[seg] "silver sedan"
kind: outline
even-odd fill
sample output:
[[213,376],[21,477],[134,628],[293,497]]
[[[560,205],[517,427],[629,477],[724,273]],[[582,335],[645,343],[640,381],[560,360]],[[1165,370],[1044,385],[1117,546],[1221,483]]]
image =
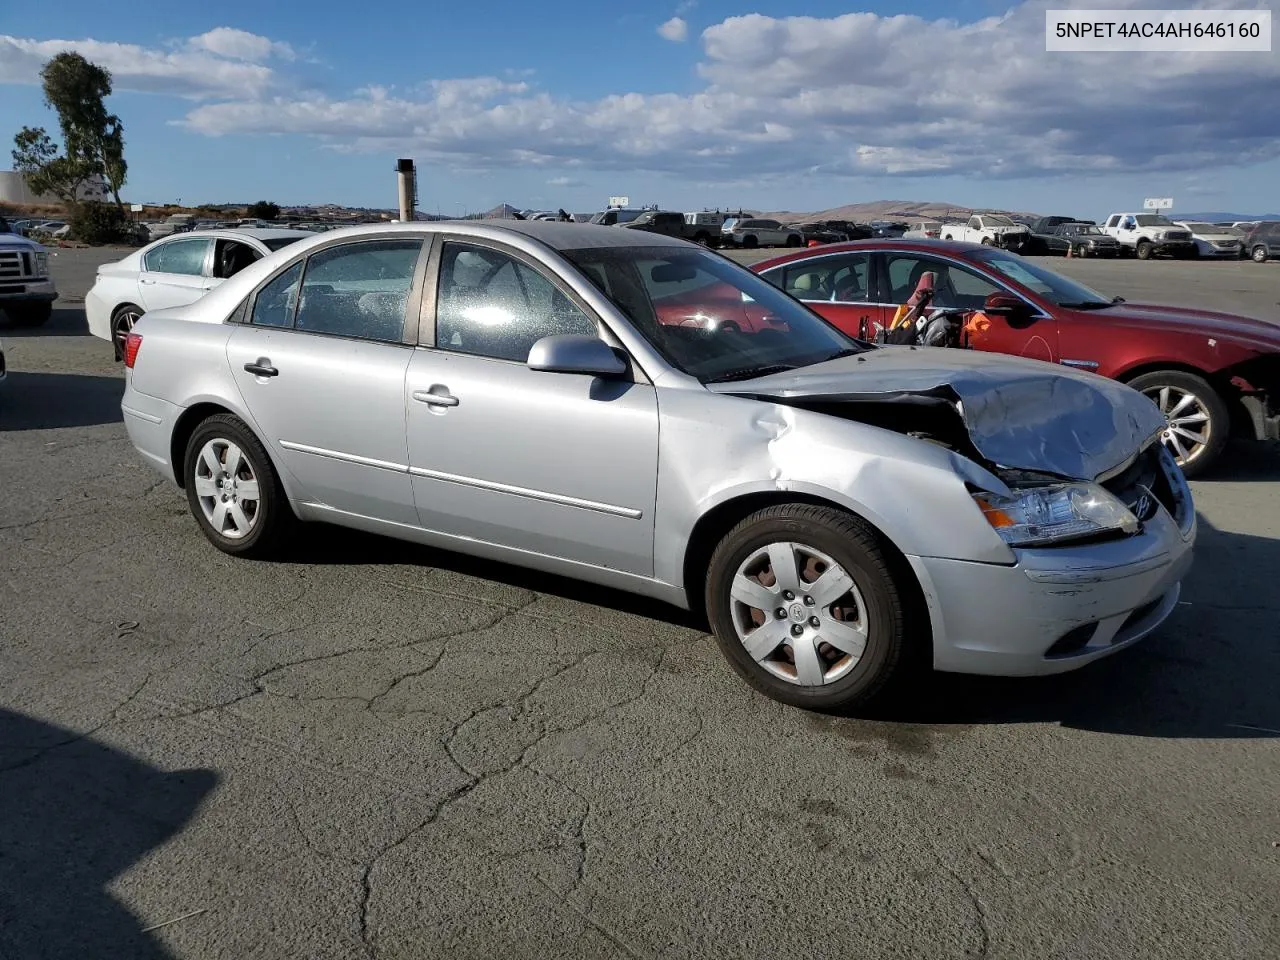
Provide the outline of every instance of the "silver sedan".
[[939,348],[878,347],[850,339],[791,297],[720,255],[680,240],[601,227],[528,221],[414,224],[346,229],[303,240],[254,263],[190,306],[147,312],[127,337],[124,421],[140,456],[185,490],[194,518],[213,545],[232,555],[265,556],[287,547],[297,521],[323,521],[505,561],[655,597],[705,613],[728,661],[750,683],[780,701],[815,709],[843,708],[900,685],[920,667],[982,674],[1031,675],[1066,671],[1121,649],[1150,633],[1172,612],[1191,559],[1197,521],[1188,486],[1159,441],[1165,423],[1150,400],[1114,381],[1029,360]]

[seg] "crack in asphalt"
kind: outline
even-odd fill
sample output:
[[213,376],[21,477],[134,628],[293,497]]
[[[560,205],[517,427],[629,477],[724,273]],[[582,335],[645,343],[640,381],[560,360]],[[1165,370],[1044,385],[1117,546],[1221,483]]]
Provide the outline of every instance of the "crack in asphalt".
[[[500,701],[472,711],[454,724],[442,740],[446,754],[467,780],[442,798],[420,822],[369,860],[363,871],[358,906],[359,927],[366,954],[375,959],[378,952],[369,925],[369,908],[373,893],[373,874],[379,863],[437,820],[453,804],[469,795],[493,777],[503,776],[523,767],[554,781],[546,772],[529,767],[532,752],[550,735],[569,733],[644,697],[674,643],[650,646],[661,651],[636,693],[593,713],[576,723],[564,728],[550,729],[540,724],[538,734],[514,762],[487,772],[473,772],[457,756],[452,744],[468,724],[481,715],[503,707],[514,709],[513,718],[523,716],[527,710],[529,700],[550,681],[584,662],[599,651],[582,654],[569,663],[556,668],[551,674],[540,678],[513,701]],[[594,928],[632,956],[639,956],[592,918],[570,907]],[[582,862],[577,871],[579,878],[585,874],[585,844],[581,836],[581,827],[586,821],[586,814],[577,832],[577,841],[584,844]],[[561,784],[573,794],[582,797],[576,790]],[[550,891],[545,881],[535,875],[539,882]]]

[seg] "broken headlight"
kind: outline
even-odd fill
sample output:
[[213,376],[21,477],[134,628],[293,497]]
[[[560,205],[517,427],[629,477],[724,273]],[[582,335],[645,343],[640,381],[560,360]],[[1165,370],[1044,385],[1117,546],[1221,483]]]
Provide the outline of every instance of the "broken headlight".
[[1015,547],[1043,546],[1113,534],[1134,534],[1140,527],[1138,519],[1121,501],[1099,485],[1091,483],[1066,483],[1019,489],[1007,497],[984,491],[973,492],[972,496],[988,522],[1008,545]]

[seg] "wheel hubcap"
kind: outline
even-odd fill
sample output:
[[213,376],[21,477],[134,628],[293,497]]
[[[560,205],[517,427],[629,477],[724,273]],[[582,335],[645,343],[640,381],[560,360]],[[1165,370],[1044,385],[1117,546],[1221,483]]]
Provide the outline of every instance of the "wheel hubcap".
[[124,354],[125,342],[135,323],[138,318],[137,314],[131,311],[127,311],[117,316],[115,335],[117,344],[122,355]]
[[865,603],[851,576],[832,558],[804,544],[781,542],[757,549],[738,567],[730,591],[731,616],[739,640],[756,663],[779,679],[802,686],[821,686],[838,680],[861,660],[869,634]]
[[258,479],[251,463],[238,446],[229,440],[213,438],[203,446],[197,459],[193,481],[196,494],[205,518],[217,533],[228,539],[237,540],[247,536],[255,527],[260,515],[260,496]]
[[1194,394],[1181,388],[1170,386],[1153,386],[1143,392],[1156,403],[1167,423],[1161,439],[1174,455],[1180,465],[1185,465],[1198,457],[1209,443],[1212,433],[1212,426],[1209,412],[1205,404]]

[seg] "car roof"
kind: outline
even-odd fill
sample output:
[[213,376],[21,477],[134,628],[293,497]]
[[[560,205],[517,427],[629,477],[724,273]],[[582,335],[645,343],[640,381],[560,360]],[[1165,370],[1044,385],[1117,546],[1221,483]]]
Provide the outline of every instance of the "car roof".
[[993,247],[970,242],[938,240],[878,238],[827,244],[817,248],[809,248],[782,255],[749,265],[753,271],[778,265],[795,260],[855,251],[866,251],[940,253],[963,258],[967,255],[981,251],[991,252]]
[[654,233],[640,233],[611,226],[550,221],[492,219],[488,220],[420,221],[397,224],[359,225],[315,235],[332,241],[345,235],[366,236],[371,234],[441,232],[499,240],[515,235],[530,238],[558,251],[606,247],[662,246],[701,248],[689,241]]
[[162,239],[178,238],[190,235],[215,235],[221,237],[241,237],[263,241],[278,239],[304,238],[316,235],[313,231],[279,228],[208,228],[172,234]]

